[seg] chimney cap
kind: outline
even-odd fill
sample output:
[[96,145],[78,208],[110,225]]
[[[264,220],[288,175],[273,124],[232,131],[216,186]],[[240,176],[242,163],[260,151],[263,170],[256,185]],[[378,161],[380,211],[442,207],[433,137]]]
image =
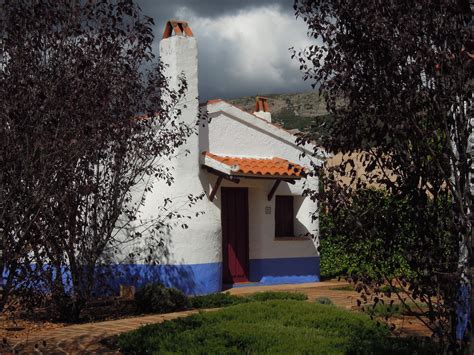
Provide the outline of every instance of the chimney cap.
[[167,21],[163,34],[163,39],[165,39],[171,37],[174,30],[175,35],[191,37],[193,37],[193,34],[190,27],[189,26],[188,22],[179,20],[172,20],[172,19]]
[[258,97],[257,95],[256,100],[255,112],[263,111],[264,112],[269,112],[268,99],[267,97],[259,96]]

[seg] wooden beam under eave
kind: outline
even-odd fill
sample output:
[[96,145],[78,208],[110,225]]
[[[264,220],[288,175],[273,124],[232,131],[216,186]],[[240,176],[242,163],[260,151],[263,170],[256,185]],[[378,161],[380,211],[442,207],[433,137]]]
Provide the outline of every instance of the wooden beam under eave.
[[268,195],[268,201],[271,201],[278,187],[282,180],[280,179],[276,179],[269,194]]
[[218,178],[209,196],[209,200],[212,201],[213,201],[214,198],[222,182],[223,178],[223,176],[218,176]]
[[224,179],[236,184],[238,184],[240,183],[240,179],[233,176],[224,174],[214,169],[207,167],[207,171],[210,173],[219,177],[219,176],[224,178]]

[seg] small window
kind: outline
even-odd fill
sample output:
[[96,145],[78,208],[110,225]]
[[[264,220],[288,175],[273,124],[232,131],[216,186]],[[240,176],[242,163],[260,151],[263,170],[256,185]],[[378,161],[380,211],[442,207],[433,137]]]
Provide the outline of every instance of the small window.
[[293,223],[294,219],[293,206],[293,196],[276,196],[275,201],[275,237],[289,237],[294,236],[294,227]]

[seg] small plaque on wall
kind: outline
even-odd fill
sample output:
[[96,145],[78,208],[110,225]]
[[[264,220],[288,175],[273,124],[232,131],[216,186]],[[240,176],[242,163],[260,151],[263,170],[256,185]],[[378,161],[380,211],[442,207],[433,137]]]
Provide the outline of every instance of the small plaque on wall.
[[271,214],[271,206],[266,206],[265,209],[265,214],[267,214],[267,215]]

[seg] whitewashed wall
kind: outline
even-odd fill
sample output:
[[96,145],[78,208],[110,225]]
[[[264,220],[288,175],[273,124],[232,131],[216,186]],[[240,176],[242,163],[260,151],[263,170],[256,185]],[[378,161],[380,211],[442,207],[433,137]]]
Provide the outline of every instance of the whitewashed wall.
[[[200,127],[200,151],[208,151],[218,155],[267,158],[278,157],[303,165],[309,166],[309,157],[301,158],[301,149],[294,144],[289,144],[286,140],[289,134],[259,118],[238,109],[225,102],[220,102],[209,106],[211,121],[206,127]],[[269,202],[267,196],[272,187],[274,180],[247,179],[243,178],[238,185],[225,181],[222,186],[237,187],[249,187],[249,247],[250,259],[261,258],[281,258],[319,256],[316,248],[318,240],[275,240],[274,236],[275,232],[275,197]],[[317,237],[319,231],[317,220],[313,221],[310,215],[318,208],[316,203],[305,197],[301,197],[304,184],[311,184],[313,188],[318,186],[318,177],[311,177],[309,182],[304,179],[298,181],[293,185],[282,182],[274,195],[291,195],[296,196],[295,211],[295,232],[304,233],[309,232]],[[262,127],[273,129],[273,134],[245,123],[239,116],[252,120],[258,120]],[[208,193],[217,179],[211,174],[205,173],[206,177],[201,177]],[[215,208],[220,209],[220,190],[215,197]],[[266,215],[264,207],[270,207],[271,213]],[[221,108],[228,112],[220,112]],[[213,215],[220,215],[215,211]]]
[[[224,102],[220,102],[200,108],[208,111],[212,120],[199,126],[199,133],[190,137],[184,146],[180,147],[177,157],[166,163],[173,169],[175,181],[170,187],[162,182],[155,183],[140,212],[140,221],[151,221],[159,215],[165,198],[169,198],[171,202],[168,207],[193,218],[177,221],[177,226],[164,235],[164,247],[156,251],[159,256],[159,265],[153,267],[142,264],[144,260],[135,260],[133,265],[129,265],[128,278],[134,278],[141,283],[158,278],[167,285],[179,287],[189,294],[199,294],[220,291],[222,286],[222,237],[221,232],[220,189],[212,203],[208,198],[217,178],[201,167],[202,152],[207,151],[220,155],[256,157],[280,157],[302,165],[309,165],[309,158],[300,159],[301,149],[287,139],[295,139],[284,131],[270,124],[265,120],[244,112]],[[222,186],[249,187],[249,256],[251,260],[279,260],[295,258],[313,258],[318,256],[317,240],[274,240],[275,226],[274,222],[275,198],[268,202],[267,197],[274,180],[241,179],[239,186],[224,180]],[[167,65],[166,74],[169,78],[171,87],[178,89],[178,77],[184,74],[188,87],[186,98],[179,103],[182,110],[180,119],[193,127],[196,123],[199,108],[198,99],[197,44],[194,37],[174,36],[160,41],[161,60]],[[303,180],[293,185],[281,182],[276,194],[297,196],[295,224],[297,232],[318,235],[318,221],[311,221],[311,213],[317,209],[317,204],[302,196]],[[206,193],[203,199],[190,208],[186,205],[189,193],[195,196]],[[306,182],[317,188],[317,177]],[[189,228],[182,229],[179,222],[185,222]],[[122,253],[126,254],[132,249],[124,248]],[[270,207],[270,214],[265,213],[266,207]],[[139,187],[136,194],[142,194]],[[127,279],[123,283],[132,282]],[[141,243],[146,243],[144,238]]]

